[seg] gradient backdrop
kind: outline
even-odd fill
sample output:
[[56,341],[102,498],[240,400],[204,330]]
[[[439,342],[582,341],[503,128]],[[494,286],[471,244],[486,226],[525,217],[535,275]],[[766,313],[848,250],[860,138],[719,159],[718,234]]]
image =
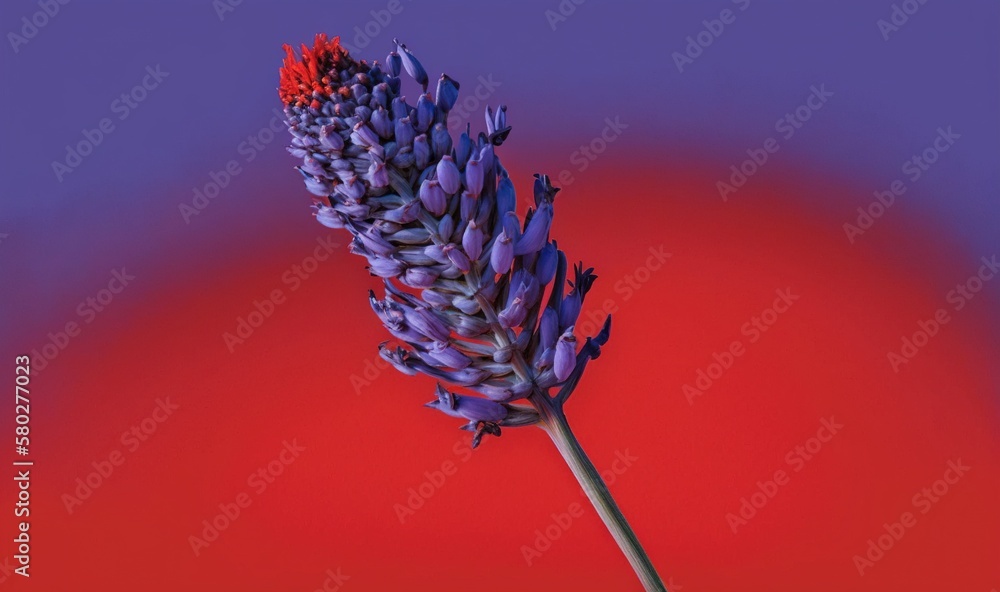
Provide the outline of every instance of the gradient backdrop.
[[[376,367],[376,345],[386,334],[369,310],[365,291],[374,284],[341,235],[317,225],[274,113],[281,43],[310,41],[317,31],[339,34],[365,58],[381,60],[399,35],[435,76],[443,70],[460,82],[474,130],[486,105],[506,103],[514,130],[500,152],[524,199],[533,172],[548,172],[562,185],[553,233],[572,258],[596,267],[600,277],[583,315],[615,309],[613,337],[568,407],[571,422],[672,591],[990,591],[1000,588],[1000,388],[1000,281],[972,279],[1000,249],[997,163],[1000,159],[1000,5],[988,1],[714,2],[242,2],[11,2],[2,4],[3,123],[0,240],[3,375],[13,391],[15,355],[31,354],[31,578],[16,576],[13,468],[1,489],[0,590],[345,590],[638,590],[632,571],[592,509],[561,517],[586,500],[542,432],[510,429],[471,454],[457,422],[419,406],[432,396],[432,382]],[[773,151],[738,190],[722,198],[717,184],[766,145]],[[240,344],[224,338],[278,289],[280,301]],[[894,368],[889,357],[922,327],[934,333]],[[78,161],[66,155],[108,118],[98,144]],[[870,205],[897,180],[904,190],[887,209]],[[711,366],[736,340],[744,347],[727,370]],[[799,297],[783,313],[769,313],[780,289]],[[14,401],[7,399],[0,430],[14,432]],[[849,234],[861,207],[881,214]],[[249,503],[233,521],[221,514],[237,500]],[[701,371],[716,376],[694,396]],[[766,333],[743,327],[764,315]],[[4,462],[19,459],[5,435]],[[190,536],[213,538],[194,551]],[[947,323],[928,323],[943,308]]]

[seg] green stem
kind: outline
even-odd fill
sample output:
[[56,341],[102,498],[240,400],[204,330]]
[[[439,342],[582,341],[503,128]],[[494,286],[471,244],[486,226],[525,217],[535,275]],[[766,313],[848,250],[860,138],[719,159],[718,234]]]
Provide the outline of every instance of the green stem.
[[536,391],[530,398],[543,417],[539,425],[545,430],[567,463],[589,499],[631,565],[647,592],[668,592],[651,562],[609,491],[599,472],[583,450],[569,426],[562,409],[545,394]]

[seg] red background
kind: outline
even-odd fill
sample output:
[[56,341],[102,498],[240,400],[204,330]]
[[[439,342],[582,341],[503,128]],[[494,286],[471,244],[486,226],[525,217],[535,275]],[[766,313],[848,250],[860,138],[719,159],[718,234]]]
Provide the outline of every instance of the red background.
[[[820,202],[848,190],[824,178],[781,176],[756,182],[728,204],[716,199],[713,173],[680,166],[675,171],[642,167],[627,179],[596,171],[559,195],[554,234],[569,255],[596,267],[600,277],[584,311],[612,298],[618,307],[611,339],[567,407],[570,421],[598,468],[609,469],[618,450],[639,458],[610,487],[662,575],[680,590],[988,590],[1000,584],[998,498],[995,311],[988,289],[959,313],[896,375],[885,356],[945,303],[945,293],[979,269],[975,256],[919,240],[920,221],[889,216],[854,246],[845,241],[839,218],[795,205],[806,191]],[[543,432],[509,428],[500,439],[488,438],[466,463],[453,447],[468,440],[454,420],[419,406],[431,398],[432,381],[385,370],[358,394],[351,385],[386,335],[367,305],[364,263],[341,248],[293,293],[281,274],[312,253],[317,237],[330,232],[311,221],[303,204],[277,210],[266,241],[246,241],[208,267],[164,269],[154,292],[143,275],[114,303],[116,313],[89,327],[33,383],[36,433],[31,590],[313,590],[322,587],[328,568],[350,577],[342,590],[639,590],[628,565],[590,507],[529,567],[520,550],[582,495]],[[151,413],[157,398],[169,396],[180,408],[71,515],[59,498],[112,450],[123,449],[119,436]],[[734,339],[744,340],[739,327],[771,304],[778,288],[789,288],[801,298],[691,406],[680,389]],[[972,469],[861,578],[851,559],[912,505],[912,496],[941,476],[954,458]],[[209,547],[195,557],[187,539],[247,487],[247,476],[277,458],[285,439],[306,449]],[[785,454],[814,435],[829,415],[845,427],[735,535],[724,518],[779,469],[789,470]],[[221,336],[276,287],[289,299],[232,354]],[[401,525],[393,508],[447,459],[459,466],[427,502]],[[645,263],[649,248],[661,246],[673,256],[628,300],[614,285]],[[523,196],[531,169],[507,159]],[[288,193],[292,174],[260,192]],[[51,405],[47,398],[58,391],[74,394]],[[615,195],[644,195],[619,207]]]

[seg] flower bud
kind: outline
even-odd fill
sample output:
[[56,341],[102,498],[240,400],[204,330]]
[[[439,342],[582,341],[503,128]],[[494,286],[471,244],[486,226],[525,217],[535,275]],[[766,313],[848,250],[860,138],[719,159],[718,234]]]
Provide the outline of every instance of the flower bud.
[[439,216],[445,212],[447,205],[447,197],[438,180],[432,179],[425,179],[421,185],[418,193],[418,197],[420,201],[427,210],[436,216]]
[[445,112],[450,111],[458,99],[460,84],[443,73],[438,82],[436,90],[436,104],[439,109]]
[[431,143],[435,156],[439,158],[451,153],[452,147],[452,139],[444,124],[439,123],[434,125],[431,131]]
[[424,94],[419,97],[416,109],[416,129],[421,132],[427,132],[434,120],[435,114],[435,108],[428,95]]
[[389,139],[393,137],[393,125],[388,112],[380,106],[372,115],[371,120],[371,126],[382,139]]
[[552,208],[550,203],[543,203],[529,221],[524,233],[517,242],[514,251],[514,255],[522,255],[539,251],[546,243],[552,218]]
[[506,274],[510,269],[513,259],[513,245],[511,239],[507,237],[506,231],[502,231],[497,237],[493,245],[490,259],[493,270],[498,274]]
[[468,222],[463,233],[462,242],[462,246],[465,251],[471,260],[478,260],[483,251],[483,233],[474,220]]
[[458,192],[460,188],[460,173],[454,161],[450,155],[446,155],[438,162],[436,171],[437,173],[437,178],[445,192],[449,194],[454,194]]
[[426,168],[429,165],[431,157],[431,151],[426,134],[420,134],[414,139],[413,148],[414,155],[417,168],[422,169]]
[[450,214],[445,214],[440,220],[438,224],[438,233],[444,241],[449,241],[454,232],[455,226],[453,218]]
[[565,380],[570,376],[576,365],[576,339],[573,333],[573,327],[569,327],[560,337],[556,346],[555,356],[553,364],[553,369],[556,377],[560,382]]
[[386,59],[386,63],[389,73],[394,77],[398,77],[401,71],[402,65],[402,57],[396,52],[394,51],[389,53]]
[[467,273],[471,268],[471,263],[467,255],[463,252],[454,244],[448,244],[443,247],[444,254],[450,259],[451,263],[460,269],[463,273]]
[[394,38],[393,42],[397,45],[397,50],[402,62],[403,67],[409,75],[417,81],[421,85],[426,88],[429,82],[427,73],[414,55],[404,45]]
[[343,228],[344,226],[343,219],[332,207],[321,205],[317,207],[316,218],[323,226],[334,229]]
[[466,179],[466,185],[470,193],[474,195],[479,195],[482,191],[484,180],[484,170],[481,162],[477,159],[472,159],[467,163],[465,171]]
[[338,152],[342,150],[344,146],[344,140],[335,129],[333,125],[326,125],[320,128],[320,141],[323,146],[332,151]]
[[412,146],[415,135],[415,131],[408,116],[394,120],[394,134],[396,142],[400,146]]

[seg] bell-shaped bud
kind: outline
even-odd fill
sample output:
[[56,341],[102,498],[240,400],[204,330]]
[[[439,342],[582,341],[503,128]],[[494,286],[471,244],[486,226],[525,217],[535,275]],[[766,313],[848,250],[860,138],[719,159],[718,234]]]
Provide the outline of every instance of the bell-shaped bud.
[[443,251],[450,261],[453,264],[464,273],[467,273],[471,268],[471,262],[466,254],[454,244],[448,244],[443,247]]
[[339,213],[331,207],[324,205],[318,205],[316,213],[316,218],[323,226],[334,229],[344,228],[344,223],[343,219]]
[[378,84],[373,88],[372,95],[373,107],[376,105],[386,108],[389,106],[389,85],[383,82]]
[[419,214],[421,201],[415,200],[399,207],[389,210],[384,211],[382,215],[384,220],[401,224],[405,224],[416,220]]
[[344,146],[344,141],[343,139],[333,125],[326,125],[320,128],[320,143],[326,148],[334,152],[341,152]]
[[416,113],[415,126],[418,132],[427,132],[434,120],[435,114],[435,107],[428,95],[424,94],[419,97],[416,108]]
[[396,247],[384,239],[378,229],[373,226],[357,235],[366,249],[375,254],[385,256],[391,255],[396,251]]
[[523,284],[515,293],[513,298],[508,306],[498,313],[498,318],[502,327],[507,328],[517,327],[523,323],[527,315],[527,308],[525,300],[525,290]]
[[426,88],[429,82],[427,73],[414,55],[404,45],[394,38],[394,42],[397,46],[397,51],[402,60],[402,65],[406,72],[421,85]]
[[462,236],[462,247],[471,260],[478,260],[482,253],[484,236],[482,231],[473,219],[467,224]]
[[573,326],[578,318],[582,304],[582,295],[578,290],[574,289],[562,300],[559,311],[560,326],[564,328]]
[[511,211],[505,214],[502,221],[503,225],[503,229],[507,236],[511,238],[515,245],[516,245],[521,235],[521,222],[515,212]]
[[556,377],[559,381],[564,381],[570,376],[576,365],[576,339],[573,333],[573,327],[571,326],[561,335],[557,343],[553,365],[553,369]]
[[527,227],[515,246],[515,255],[522,255],[539,251],[546,243],[552,219],[552,207],[550,203],[544,202],[534,214],[528,223]]
[[334,189],[333,184],[328,180],[324,178],[316,177],[306,173],[300,169],[300,171],[303,175],[307,190],[314,195],[321,197],[328,197]]
[[496,200],[496,207],[498,215],[502,217],[508,212],[515,212],[516,204],[516,195],[513,183],[508,177],[504,176],[500,181],[497,189]]
[[425,179],[418,190],[418,197],[420,201],[427,210],[436,216],[439,216],[445,212],[447,205],[447,197],[438,180],[434,179]]
[[387,70],[392,77],[398,77],[401,71],[402,65],[402,58],[397,52],[393,51],[388,54],[386,61]]
[[451,153],[452,147],[452,139],[447,129],[444,124],[438,123],[433,126],[431,133],[431,143],[435,156],[439,158]]
[[405,267],[401,261],[391,257],[376,257],[369,259],[369,269],[371,274],[379,277],[388,278],[396,277],[403,272]]
[[469,192],[475,195],[479,195],[482,191],[484,180],[484,170],[481,161],[477,159],[472,159],[467,163],[465,171],[466,181],[466,186]]
[[410,309],[412,308],[404,308],[403,310],[407,323],[416,330],[422,334],[436,341],[447,341],[451,335],[448,328],[440,318],[433,312],[424,308]]
[[454,194],[459,191],[461,184],[460,173],[454,161],[450,155],[446,155],[438,162],[436,171],[437,173],[437,178],[445,192],[449,194]]
[[466,130],[461,135],[457,144],[455,157],[457,166],[460,168],[464,167],[472,154],[473,147],[471,139],[468,132],[468,124]]
[[463,220],[472,220],[477,215],[478,209],[478,200],[477,196],[472,194],[468,191],[463,191],[460,200],[460,215]]
[[384,162],[373,153],[371,154],[371,163],[367,172],[367,178],[371,186],[376,188],[387,187],[389,184],[388,170]]
[[365,195],[365,187],[363,181],[359,180],[356,176],[352,175],[346,179],[343,183],[338,184],[335,188],[336,192],[348,200],[358,200]]
[[421,292],[421,299],[428,304],[435,307],[448,307],[451,303],[452,299],[445,295],[435,290],[427,288]]
[[395,120],[394,129],[395,140],[399,146],[412,146],[415,135],[415,131],[412,125],[410,118],[407,116]]
[[471,359],[456,349],[445,342],[435,342],[428,351],[429,356],[441,365],[448,368],[463,369],[467,367],[472,363]]
[[444,241],[449,241],[454,232],[455,226],[454,220],[450,214],[442,216],[438,224],[438,233]]
[[542,249],[539,254],[535,264],[535,276],[540,285],[544,286],[554,279],[558,262],[558,254],[556,245],[549,241]]
[[450,111],[458,99],[460,84],[443,73],[438,82],[436,92],[436,104],[438,108],[445,112]]
[[506,231],[502,231],[496,238],[493,245],[490,259],[493,270],[498,274],[506,274],[510,269],[514,257],[512,240],[506,235]]
[[420,134],[414,139],[413,146],[413,150],[416,166],[420,169],[424,169],[429,165],[431,158],[431,150],[426,134]]
[[411,108],[406,102],[404,97],[395,97],[391,103],[391,113],[394,121],[411,115]]
[[381,138],[387,140],[393,137],[393,125],[389,113],[385,109],[380,106],[377,110],[373,112],[371,119],[371,126]]
[[364,122],[358,122],[353,128],[351,135],[352,142],[356,145],[368,148],[378,146],[380,142],[378,137],[374,131]]

